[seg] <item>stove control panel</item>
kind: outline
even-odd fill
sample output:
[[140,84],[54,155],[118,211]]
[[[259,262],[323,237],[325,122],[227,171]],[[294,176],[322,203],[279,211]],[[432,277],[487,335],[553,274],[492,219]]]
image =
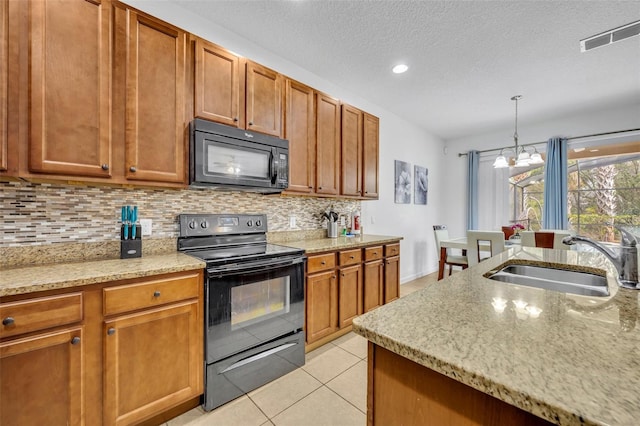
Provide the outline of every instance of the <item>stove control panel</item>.
[[244,234],[267,233],[267,219],[265,214],[181,214],[179,217],[180,237],[209,236],[231,235]]

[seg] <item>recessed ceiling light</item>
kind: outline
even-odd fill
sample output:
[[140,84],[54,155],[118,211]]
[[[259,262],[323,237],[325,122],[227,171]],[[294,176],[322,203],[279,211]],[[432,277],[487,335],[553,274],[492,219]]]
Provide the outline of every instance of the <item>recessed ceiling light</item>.
[[408,70],[408,66],[404,64],[398,64],[392,68],[392,71],[397,74],[400,74],[405,72]]
[[598,149],[591,149],[588,151],[593,152],[597,152],[600,150]]

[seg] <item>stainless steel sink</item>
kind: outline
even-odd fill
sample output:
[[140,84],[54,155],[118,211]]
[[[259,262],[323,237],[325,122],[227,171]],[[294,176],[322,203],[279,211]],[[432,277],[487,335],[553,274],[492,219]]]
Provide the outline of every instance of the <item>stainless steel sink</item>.
[[581,295],[589,296],[604,297],[609,296],[609,293],[606,276],[583,272],[528,265],[509,265],[495,272],[490,272],[484,275],[486,278],[507,283]]

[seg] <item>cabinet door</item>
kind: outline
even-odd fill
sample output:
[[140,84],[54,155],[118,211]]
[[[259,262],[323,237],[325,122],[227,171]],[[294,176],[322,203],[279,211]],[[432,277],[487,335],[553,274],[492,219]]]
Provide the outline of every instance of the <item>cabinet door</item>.
[[83,336],[81,327],[61,331],[48,333],[22,339],[0,343],[0,418],[0,425],[84,425],[83,407],[84,397],[82,376],[83,372]]
[[338,308],[337,301],[338,295],[335,270],[327,272],[311,275],[307,277],[306,290],[306,327],[305,327],[307,343],[311,343],[338,330],[338,321],[337,314]]
[[398,298],[399,298],[399,256],[396,256],[385,259],[385,274],[384,297],[384,303],[387,303]]
[[339,327],[342,328],[351,325],[353,318],[361,314],[363,309],[362,294],[362,265],[358,265],[350,267],[344,268],[339,270],[339,323]]
[[244,127],[244,101],[242,101],[244,94],[244,73],[241,79],[241,61],[239,57],[212,43],[201,39],[196,39],[195,48],[195,116],[235,127]]
[[285,137],[289,142],[289,186],[287,191],[306,193],[314,192],[315,178],[315,126],[314,93],[312,88],[287,78],[285,92],[286,96],[285,119]]
[[316,192],[320,194],[326,194],[335,195],[339,194],[340,158],[340,106],[339,101],[322,94],[317,94],[316,111],[317,116],[316,127],[316,141],[317,145],[316,162]]
[[276,72],[253,62],[247,61],[246,70],[246,129],[271,135],[282,138],[282,76]]
[[159,182],[186,183],[186,160],[187,124],[185,120],[185,60],[187,33],[157,20],[142,15],[128,9],[124,12],[118,11],[117,19],[126,18],[128,38],[123,41],[126,45],[126,88],[125,175],[127,179]]
[[383,282],[384,278],[383,271],[383,261],[381,260],[370,262],[366,262],[364,265],[363,304],[364,302],[363,308],[364,312],[368,312],[370,310],[382,305],[383,303]]
[[30,117],[29,136],[29,170],[33,172],[85,176],[109,177],[111,168],[111,151],[112,147],[110,122],[111,92],[111,51],[110,46],[111,24],[111,8],[98,0],[77,0],[64,2],[44,0],[29,2],[29,37],[30,43],[29,58],[30,82],[29,113]]
[[348,105],[342,104],[341,131],[341,169],[342,181],[341,192],[343,195],[362,196],[362,167],[363,119],[363,113],[359,110]]
[[0,4],[0,92],[0,172],[8,170],[8,122],[7,118],[8,112],[8,69],[9,65],[8,56],[9,45],[8,33],[9,1],[2,1]]
[[203,369],[203,355],[202,346],[203,332],[202,319],[198,314],[198,302],[196,300],[123,316],[105,322],[104,335],[105,354],[104,377],[105,394],[104,401],[104,424],[112,425],[131,424],[150,417],[202,393]]
[[364,197],[373,198],[378,198],[379,194],[378,186],[379,178],[379,119],[376,117],[364,112],[363,137],[363,193]]

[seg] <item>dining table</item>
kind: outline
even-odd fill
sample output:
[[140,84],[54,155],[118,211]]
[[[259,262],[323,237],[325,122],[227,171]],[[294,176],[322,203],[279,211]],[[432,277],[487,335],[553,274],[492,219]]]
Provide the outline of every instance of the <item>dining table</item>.
[[[447,250],[449,248],[462,250],[462,255],[465,256],[468,249],[468,242],[467,237],[458,237],[442,240],[440,242],[440,252],[439,261],[438,280],[443,279],[447,254]],[[481,251],[490,251],[491,247],[489,243],[480,241],[479,247]],[[509,240],[505,240],[505,246],[520,244],[520,239],[511,239]]]

